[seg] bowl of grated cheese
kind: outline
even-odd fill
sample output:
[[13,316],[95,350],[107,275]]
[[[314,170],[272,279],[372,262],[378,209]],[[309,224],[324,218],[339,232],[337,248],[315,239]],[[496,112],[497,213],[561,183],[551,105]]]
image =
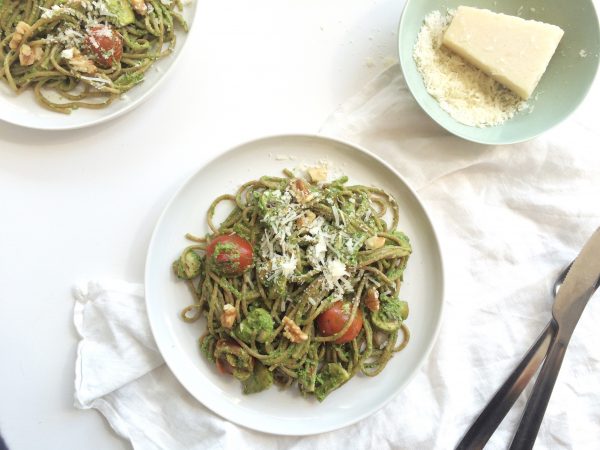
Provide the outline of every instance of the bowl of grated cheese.
[[[441,2],[434,0],[407,0],[400,22],[398,35],[400,64],[408,88],[422,109],[435,121],[449,132],[466,140],[491,145],[510,144],[532,139],[558,124],[572,113],[584,99],[594,80],[598,68],[600,48],[600,32],[597,15],[592,0],[582,0],[567,8],[561,0],[507,0],[500,2],[496,0],[448,0]],[[459,6],[470,6],[520,18],[555,25],[565,31],[537,86],[529,98],[525,100],[444,46],[441,41]],[[494,36],[492,40],[515,45],[513,52],[523,51],[518,42],[508,29],[506,35]]]

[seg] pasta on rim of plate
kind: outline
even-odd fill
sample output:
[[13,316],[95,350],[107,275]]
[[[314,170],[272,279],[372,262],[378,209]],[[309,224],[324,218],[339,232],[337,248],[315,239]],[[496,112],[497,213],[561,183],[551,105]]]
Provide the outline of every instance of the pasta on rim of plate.
[[[229,374],[240,381],[245,394],[258,393],[275,383],[286,388],[296,383],[303,396],[314,396],[319,402],[358,373],[371,377],[380,373],[394,354],[408,344],[410,333],[404,321],[408,318],[408,303],[398,298],[404,272],[412,250],[408,237],[398,229],[400,213],[396,199],[380,188],[349,184],[346,176],[331,180],[326,166],[308,168],[306,174],[284,170],[285,177],[265,176],[242,185],[235,195],[222,195],[213,201],[208,211],[207,220],[210,231],[205,237],[185,235],[192,242],[172,265],[177,278],[187,281],[195,301],[180,313],[185,322],[194,322],[204,316],[208,328],[199,340],[200,353],[224,375]],[[230,202],[234,208],[218,226],[213,221],[215,211],[223,202]]]
[[145,73],[155,61],[170,54],[176,46],[175,28],[188,31],[188,26],[180,11],[184,10],[181,0],[0,0],[0,77],[17,95],[31,87],[39,104],[53,111],[67,113],[80,107],[96,109],[107,106],[124,93],[143,81]]

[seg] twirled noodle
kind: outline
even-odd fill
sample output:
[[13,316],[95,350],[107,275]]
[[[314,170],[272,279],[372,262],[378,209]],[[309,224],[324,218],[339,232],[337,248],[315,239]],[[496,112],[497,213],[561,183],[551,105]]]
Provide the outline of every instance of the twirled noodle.
[[[36,100],[43,106],[57,112],[68,113],[77,108],[102,108],[142,81],[145,73],[155,61],[171,53],[176,45],[175,29],[177,25],[187,32],[187,23],[178,11],[182,10],[181,0],[0,0],[0,76],[17,95],[30,88],[34,90]],[[119,38],[119,54],[117,59],[112,53],[113,49],[100,49],[100,54],[95,53],[87,43],[92,29],[101,29],[111,30],[100,34],[105,36],[112,33]]]
[[[404,348],[410,338],[405,322],[409,306],[398,298],[405,267],[412,250],[406,235],[397,230],[400,214],[397,201],[384,190],[360,185],[348,186],[346,176],[328,183],[303,180],[287,169],[284,177],[266,177],[244,183],[235,195],[223,195],[213,200],[208,212],[209,234],[204,237],[187,236],[197,243],[186,248],[174,264],[175,273],[187,280],[194,295],[194,303],[182,311],[182,319],[193,323],[203,315],[207,321],[207,330],[200,340],[200,348],[207,358],[242,381],[245,394],[257,392],[268,387],[273,380],[284,387],[297,382],[302,394],[315,396],[320,400],[358,373],[373,377],[381,372],[394,353]],[[247,268],[237,266],[236,273],[223,273],[210,243],[232,236],[243,237],[253,249],[253,263]],[[346,321],[344,325],[326,335],[320,326],[320,317],[339,304]],[[224,203],[231,204],[232,210],[220,226],[214,223],[215,210]],[[340,343],[352,330],[357,316],[362,316],[363,326],[352,339]]]

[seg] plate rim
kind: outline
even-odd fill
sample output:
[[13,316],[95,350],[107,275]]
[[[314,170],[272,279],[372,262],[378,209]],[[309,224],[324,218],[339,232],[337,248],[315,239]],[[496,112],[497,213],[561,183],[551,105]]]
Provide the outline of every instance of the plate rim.
[[283,139],[312,139],[336,145],[342,145],[350,147],[381,164],[393,173],[394,177],[401,181],[423,212],[423,216],[431,228],[432,234],[432,246],[439,257],[440,277],[439,293],[440,303],[438,318],[431,339],[407,378],[396,386],[386,400],[364,411],[349,419],[343,420],[332,426],[328,426],[318,429],[299,432],[289,432],[285,430],[274,430],[266,425],[250,425],[237,418],[230,418],[224,409],[214,405],[209,405],[192,393],[172,368],[163,350],[163,346],[156,337],[158,331],[153,323],[148,291],[145,290],[144,301],[146,308],[146,313],[154,340],[164,362],[179,384],[184,388],[187,393],[213,413],[230,422],[248,429],[272,435],[289,436],[308,436],[338,430],[354,424],[382,409],[402,391],[414,378],[428,358],[439,336],[444,317],[445,305],[446,273],[443,253],[438,232],[435,225],[423,203],[415,191],[400,174],[396,169],[381,158],[360,145],[342,139],[321,134],[313,134],[294,133],[290,134],[272,134],[244,141],[216,154],[216,155],[197,167],[179,186],[164,206],[155,224],[147,249],[144,271],[144,285],[145,289],[150,275],[150,268],[152,257],[152,251],[158,238],[158,230],[165,219],[167,212],[183,190],[188,187],[199,173],[218,160],[247,146],[270,140]]
[[[53,132],[54,131],[61,131],[76,130],[90,127],[102,124],[117,118],[135,109],[145,103],[162,83],[165,79],[169,78],[174,68],[178,64],[182,54],[188,46],[187,44],[190,39],[195,33],[197,27],[195,25],[199,11],[198,4],[199,0],[193,0],[190,5],[184,5],[192,8],[189,19],[189,26],[185,40],[176,46],[180,48],[165,57],[173,57],[170,64],[160,75],[152,85],[137,99],[122,108],[118,109],[109,115],[74,124],[66,125],[49,126],[41,125],[34,125],[15,120],[10,117],[2,117],[0,114],[0,122],[27,129]],[[36,104],[36,107],[43,109],[43,106]],[[57,112],[57,118],[63,115]],[[78,111],[72,111],[74,115]],[[156,60],[153,65],[160,61]],[[118,97],[116,101],[121,100]]]

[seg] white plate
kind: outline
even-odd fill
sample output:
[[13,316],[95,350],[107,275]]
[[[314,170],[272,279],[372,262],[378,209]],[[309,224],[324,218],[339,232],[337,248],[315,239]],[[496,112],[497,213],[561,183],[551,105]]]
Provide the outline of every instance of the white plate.
[[[259,431],[284,435],[305,435],[329,431],[354,423],[379,409],[395,396],[415,373],[427,356],[436,338],[441,320],[443,296],[443,270],[439,244],[429,217],[416,195],[391,167],[365,150],[349,144],[318,136],[276,136],[253,141],[239,146],[218,157],[197,171],[174,196],[159,219],[149,246],[145,271],[146,301],[151,327],[160,351],[171,370],[188,391],[207,407],[228,420]],[[301,397],[296,387],[283,391],[275,387],[255,395],[243,395],[240,383],[231,377],[222,376],[199,353],[197,341],[205,329],[205,323],[186,324],[178,317],[181,309],[192,303],[192,296],[185,283],[176,280],[170,266],[188,243],[183,237],[186,232],[201,234],[207,232],[205,214],[212,200],[223,193],[234,193],[243,182],[265,175],[279,175],[283,169],[299,166],[302,162],[313,163],[324,158],[351,178],[349,182],[375,185],[389,191],[399,202],[401,214],[399,228],[407,233],[413,246],[413,254],[409,260],[401,296],[410,303],[410,315],[407,322],[412,334],[408,347],[393,357],[382,373],[373,379],[359,375],[327,397],[323,403]]]
[[191,4],[185,5],[182,14],[189,26],[188,34],[178,28],[176,32],[177,44],[172,54],[155,62],[145,74],[144,81],[127,92],[107,107],[99,109],[90,109],[82,108],[72,111],[70,115],[50,111],[36,102],[32,89],[27,90],[19,95],[15,94],[9,87],[4,80],[0,80],[0,120],[17,125],[29,128],[47,130],[64,130],[82,128],[102,123],[120,116],[138,106],[150,96],[167,76],[169,72],[176,62],[192,31],[194,18],[197,10],[197,0],[193,0]]

